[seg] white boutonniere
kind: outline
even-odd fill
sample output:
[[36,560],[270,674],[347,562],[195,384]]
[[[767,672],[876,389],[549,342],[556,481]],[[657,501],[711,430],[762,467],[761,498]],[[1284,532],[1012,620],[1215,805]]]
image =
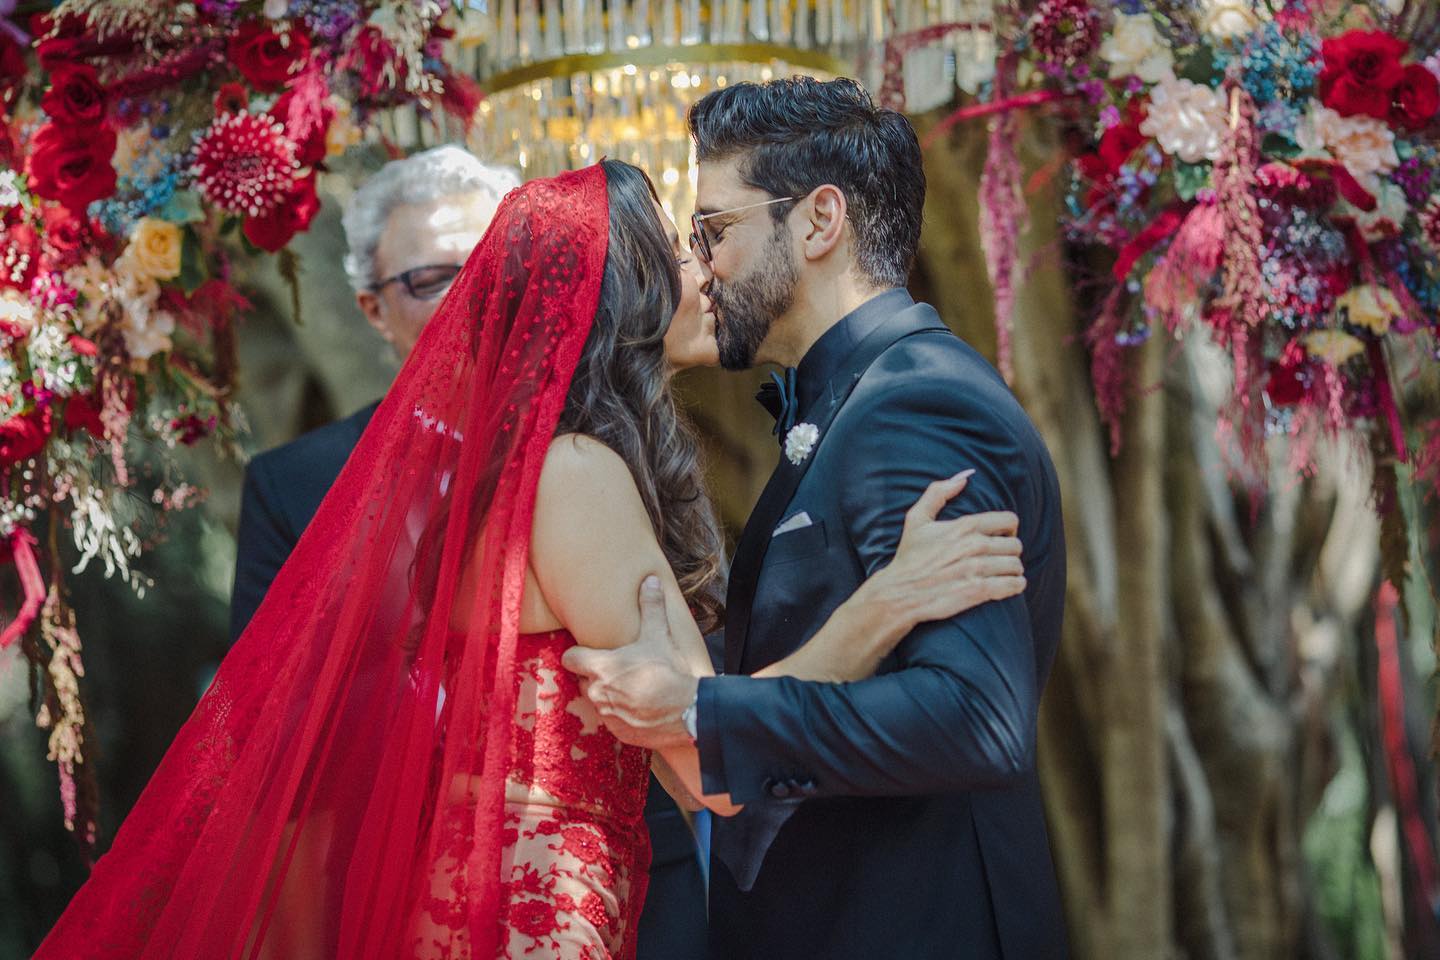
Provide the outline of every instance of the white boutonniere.
[[818,427],[810,423],[798,423],[788,431],[785,438],[784,451],[786,457],[793,464],[799,465],[809,456],[818,440],[820,435]]

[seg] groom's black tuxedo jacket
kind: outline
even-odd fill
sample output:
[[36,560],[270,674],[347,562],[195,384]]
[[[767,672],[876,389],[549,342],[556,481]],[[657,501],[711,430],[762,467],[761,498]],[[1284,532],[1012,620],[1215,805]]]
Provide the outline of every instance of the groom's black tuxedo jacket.
[[[238,536],[238,554],[231,610],[231,639],[237,638],[252,617],[273,580],[357,444],[377,405],[368,406],[350,417],[310,432],[290,443],[255,457],[246,471]],[[695,838],[673,801],[652,777],[645,815],[652,845],[650,885],[638,932],[638,960],[697,960],[704,955],[706,912],[704,884],[696,854]]]
[[[711,956],[720,960],[776,957],[1052,960],[1066,955],[1066,937],[1035,767],[1037,707],[1059,640],[1066,570],[1057,478],[1041,438],[993,367],[944,327],[933,309],[894,289],[869,301],[824,334],[797,367],[798,421],[818,427],[819,441],[798,463],[783,455],[741,538],[730,574],[723,675],[701,681],[697,718],[704,787],[746,805],[739,817],[714,820],[711,880]],[[1028,587],[1023,596],[986,604],[947,621],[923,624],[906,637],[870,680],[840,684],[741,677],[794,651],[870,575],[893,558],[906,512],[930,482],[971,467],[978,472],[941,517],[1001,508],[1018,513]]]

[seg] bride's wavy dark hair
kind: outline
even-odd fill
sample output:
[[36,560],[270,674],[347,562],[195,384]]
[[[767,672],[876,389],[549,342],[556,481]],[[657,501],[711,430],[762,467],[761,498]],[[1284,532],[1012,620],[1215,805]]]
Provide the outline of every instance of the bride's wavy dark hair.
[[638,487],[658,541],[703,633],[718,627],[723,616],[722,545],[718,524],[706,490],[698,443],[672,392],[663,343],[681,296],[681,279],[671,246],[654,208],[655,188],[643,170],[618,160],[604,160],[610,215],[608,250],[596,317],[572,381],[557,433],[584,433],[604,443],[626,462]]

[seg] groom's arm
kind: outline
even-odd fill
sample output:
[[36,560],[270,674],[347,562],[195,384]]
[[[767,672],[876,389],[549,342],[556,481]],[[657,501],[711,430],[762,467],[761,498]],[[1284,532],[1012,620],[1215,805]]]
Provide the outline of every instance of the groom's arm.
[[[809,796],[919,794],[1000,785],[1033,771],[1038,703],[1035,648],[1023,595],[981,605],[950,620],[920,625],[898,646],[899,670],[854,683],[832,684],[781,678],[719,677],[701,680],[697,713],[702,774],[706,793],[728,793],[736,804],[771,793]],[[935,474],[975,468],[964,502],[965,511],[1012,510],[1033,534],[1039,506],[1027,474],[1029,462],[1007,424],[996,412],[929,384],[911,385],[887,395],[857,419],[864,427],[844,440],[842,511],[852,543],[869,574],[890,561],[899,542],[905,514]],[[1027,546],[1027,566],[1044,561]],[[946,514],[961,512],[954,503]]]

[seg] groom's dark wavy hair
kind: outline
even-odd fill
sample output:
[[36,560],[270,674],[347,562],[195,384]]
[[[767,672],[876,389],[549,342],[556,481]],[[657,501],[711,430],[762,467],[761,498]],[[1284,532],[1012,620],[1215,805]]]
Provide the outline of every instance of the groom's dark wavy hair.
[[[690,108],[689,125],[700,163],[742,156],[739,171],[744,182],[775,197],[801,196],[824,184],[833,184],[844,193],[855,240],[855,260],[860,273],[877,286],[904,286],[919,244],[926,183],[919,144],[910,122],[897,111],[877,107],[859,82],[843,78],[826,82],[799,75],[759,84],[742,82],[713,91]],[[777,223],[792,209],[790,204],[775,204],[770,211]]]

